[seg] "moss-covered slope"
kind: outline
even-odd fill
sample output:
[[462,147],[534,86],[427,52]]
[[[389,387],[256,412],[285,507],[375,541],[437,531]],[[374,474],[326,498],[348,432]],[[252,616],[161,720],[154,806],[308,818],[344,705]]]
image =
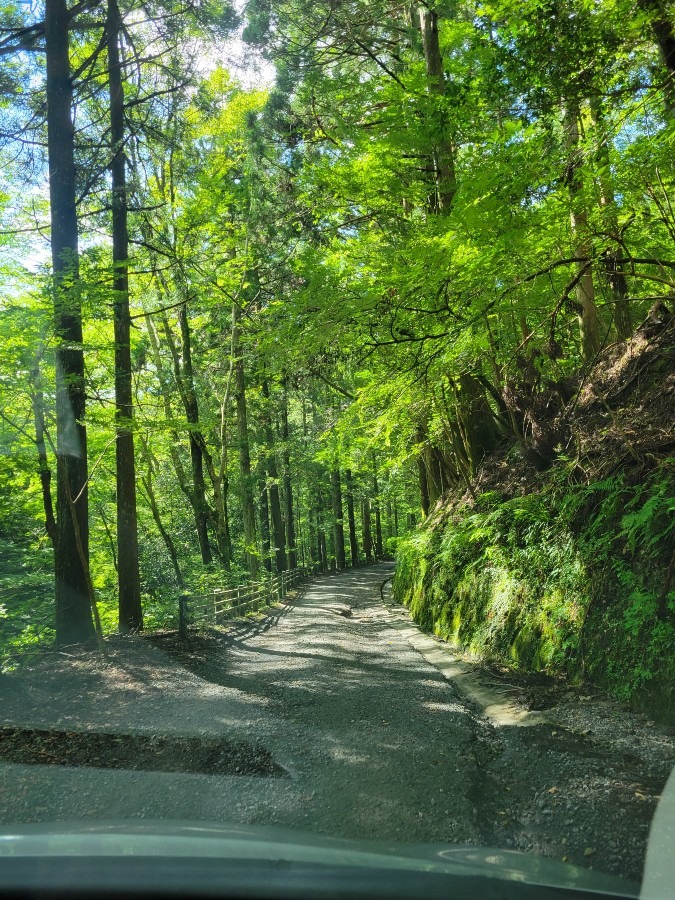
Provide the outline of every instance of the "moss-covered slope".
[[[665,718],[675,719],[675,579],[673,575],[675,543],[675,459],[666,439],[675,419],[665,423],[661,407],[658,421],[650,422],[649,406],[642,403],[634,391],[623,391],[624,410],[614,411],[614,424],[629,408],[644,421],[643,435],[663,434],[662,453],[636,450],[623,460],[613,449],[617,439],[616,428],[600,428],[587,407],[580,410],[576,441],[597,464],[580,469],[579,459],[560,459],[545,473],[528,474],[520,447],[515,445],[491,462],[477,480],[473,496],[446,497],[414,535],[398,546],[394,594],[422,626],[463,649],[527,671],[543,671],[578,681],[586,678],[622,698],[640,701]],[[663,379],[663,353],[652,355],[656,376],[675,402],[674,385]],[[643,361],[643,392],[655,390],[654,379],[645,378]],[[510,474],[505,484],[500,473]]]

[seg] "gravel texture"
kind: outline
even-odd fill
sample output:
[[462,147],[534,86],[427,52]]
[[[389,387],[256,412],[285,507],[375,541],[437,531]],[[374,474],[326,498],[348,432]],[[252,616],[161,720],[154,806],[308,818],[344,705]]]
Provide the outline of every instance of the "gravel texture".
[[344,837],[479,844],[522,849],[637,879],[641,872],[649,826],[657,798],[675,760],[672,736],[640,715],[597,694],[513,679],[512,675],[476,667],[476,678],[509,695],[515,703],[543,709],[545,721],[531,727],[505,727],[488,717],[412,647],[382,603],[380,586],[393,567],[383,564],[314,581],[302,597],[289,600],[262,617],[192,636],[184,646],[171,634],[114,640],[107,660],[90,653],[72,658],[53,654],[30,670],[0,677],[0,726],[131,736],[161,735],[184,747],[196,738],[252,748],[280,777],[251,777],[244,766],[232,774],[188,774],[195,766],[176,773],[95,767],[86,761],[64,766],[0,762],[0,822],[9,823],[90,818],[110,820],[139,817],[271,824]]

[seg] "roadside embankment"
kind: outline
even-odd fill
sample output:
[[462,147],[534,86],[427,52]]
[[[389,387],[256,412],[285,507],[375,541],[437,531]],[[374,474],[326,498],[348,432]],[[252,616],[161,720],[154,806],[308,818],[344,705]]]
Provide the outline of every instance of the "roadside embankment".
[[580,386],[563,419],[553,423],[561,436],[557,459],[545,472],[528,464],[526,440],[503,448],[485,463],[470,492],[444,496],[417,532],[398,546],[394,595],[423,627],[465,651],[527,672],[544,672],[578,682],[589,681],[671,723],[675,720],[675,428],[675,330],[672,326],[655,341],[640,335],[607,353]]

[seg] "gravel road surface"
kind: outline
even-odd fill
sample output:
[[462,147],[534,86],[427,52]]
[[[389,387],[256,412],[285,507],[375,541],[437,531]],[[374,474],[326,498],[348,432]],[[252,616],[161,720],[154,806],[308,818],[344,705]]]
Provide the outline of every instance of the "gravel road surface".
[[[62,766],[0,761],[0,822],[12,823],[90,818],[113,820],[134,817],[272,824],[345,837],[479,844],[526,850],[638,879],[656,799],[675,761],[672,734],[599,695],[547,687],[543,715],[528,727],[501,723],[412,646],[406,614],[382,603],[380,587],[393,570],[390,564],[379,565],[314,581],[301,597],[287,601],[258,620],[241,620],[227,629],[193,637],[181,648],[173,635],[115,640],[107,660],[91,653],[71,658],[53,654],[30,670],[0,677],[0,726],[124,735],[159,736],[164,759],[169,736],[188,772],[187,738],[226,739],[232,761],[248,746],[252,757],[274,761],[259,777],[245,764],[226,775],[110,768],[104,749],[99,758]],[[537,693],[476,667],[476,682],[509,696],[514,704],[537,703]]]

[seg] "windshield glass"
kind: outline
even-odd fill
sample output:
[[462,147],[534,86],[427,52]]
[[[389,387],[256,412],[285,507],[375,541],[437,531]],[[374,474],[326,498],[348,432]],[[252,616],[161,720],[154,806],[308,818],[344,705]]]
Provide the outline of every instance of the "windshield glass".
[[492,866],[533,872],[533,859],[558,862],[546,878],[565,880],[563,863],[641,883],[648,847],[668,846],[652,819],[675,760],[673,694],[675,683],[675,365],[673,159],[675,21],[667,4],[563,1],[441,4],[253,2],[245,5],[51,1],[0,5],[0,722],[0,836],[20,826],[139,823],[274,826],[302,842],[319,836],[384,842],[408,853],[476,848],[524,853]]

